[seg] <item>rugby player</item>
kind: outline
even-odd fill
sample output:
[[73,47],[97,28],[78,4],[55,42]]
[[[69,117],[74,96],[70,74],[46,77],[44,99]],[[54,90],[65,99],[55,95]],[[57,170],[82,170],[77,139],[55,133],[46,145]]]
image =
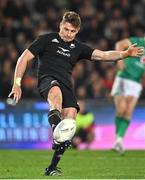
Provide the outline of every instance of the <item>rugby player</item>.
[[[139,57],[130,57],[124,58],[124,61],[118,61],[118,66],[119,70],[116,75],[116,76],[111,93],[114,98],[114,101],[116,109],[115,125],[116,129],[116,139],[114,144],[113,147],[114,150],[120,153],[124,153],[124,149],[122,143],[124,137],[130,124],[131,118],[136,105],[142,90],[141,79],[143,77],[145,70],[145,53],[143,56]],[[145,47],[145,37],[140,38],[136,37],[129,37],[131,38],[121,40],[116,43],[116,50],[120,51],[126,49],[132,44],[137,43],[137,46],[144,47]]]
[[[38,57],[39,62],[38,69],[38,89],[42,97],[49,103],[50,109],[48,116],[49,122],[53,130],[59,124],[61,120],[66,119],[75,119],[79,108],[75,95],[73,91],[73,87],[71,81],[71,76],[73,68],[77,62],[83,59],[87,59],[91,61],[102,60],[107,61],[112,60],[114,61],[125,58],[129,56],[139,56],[143,54],[143,48],[137,48],[132,44],[127,50],[121,51],[103,51],[89,47],[88,45],[84,44],[76,39],[76,36],[80,29],[81,25],[81,20],[79,15],[75,12],[69,11],[64,14],[62,19],[60,23],[60,28],[59,32],[53,32],[39,36],[22,54],[19,58],[16,65],[14,77],[14,83],[9,97],[12,96],[16,103],[20,100],[22,92],[21,89],[21,81],[27,66],[27,63],[33,59],[34,57]],[[53,176],[61,175],[61,171],[56,167],[65,150],[70,146],[70,142],[71,141],[67,140],[59,144],[53,143],[54,154],[50,165],[46,168],[45,173],[46,176],[52,175]]]

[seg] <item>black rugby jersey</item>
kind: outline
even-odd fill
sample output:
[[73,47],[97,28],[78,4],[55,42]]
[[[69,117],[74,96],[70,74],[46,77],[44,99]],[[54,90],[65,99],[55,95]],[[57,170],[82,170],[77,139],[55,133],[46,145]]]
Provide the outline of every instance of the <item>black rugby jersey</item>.
[[48,33],[50,34],[45,34],[40,36],[30,45],[28,49],[33,55],[38,56],[39,56],[38,71],[38,78],[39,80],[44,77],[46,76],[50,76],[55,78],[66,85],[67,87],[71,87],[71,76],[74,65],[80,60],[83,59],[90,59],[93,51],[95,49],[93,49],[86,45],[76,40],[74,40],[70,42],[64,42],[61,38],[58,33]]

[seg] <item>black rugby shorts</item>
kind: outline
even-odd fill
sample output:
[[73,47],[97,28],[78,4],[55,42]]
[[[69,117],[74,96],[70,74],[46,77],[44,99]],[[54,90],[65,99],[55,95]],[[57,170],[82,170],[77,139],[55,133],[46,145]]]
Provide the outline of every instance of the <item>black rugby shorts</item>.
[[46,100],[47,100],[49,90],[53,87],[56,86],[60,87],[62,94],[63,99],[62,102],[62,108],[64,108],[73,107],[77,109],[77,111],[78,113],[80,109],[78,103],[77,105],[77,101],[72,88],[69,88],[64,84],[58,80],[52,77],[44,77],[43,79],[39,80],[38,87],[39,92],[42,97]]

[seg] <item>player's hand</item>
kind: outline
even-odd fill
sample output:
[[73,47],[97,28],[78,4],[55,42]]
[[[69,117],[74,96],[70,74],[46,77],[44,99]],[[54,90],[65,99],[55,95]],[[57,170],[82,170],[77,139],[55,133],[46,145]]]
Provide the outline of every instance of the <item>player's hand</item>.
[[144,47],[136,47],[137,43],[130,45],[127,51],[128,51],[128,55],[131,56],[138,57],[142,56],[145,52]]
[[12,88],[12,90],[9,95],[8,97],[13,97],[14,102],[17,103],[18,103],[19,99],[20,100],[22,93],[21,87],[16,84],[14,84]]

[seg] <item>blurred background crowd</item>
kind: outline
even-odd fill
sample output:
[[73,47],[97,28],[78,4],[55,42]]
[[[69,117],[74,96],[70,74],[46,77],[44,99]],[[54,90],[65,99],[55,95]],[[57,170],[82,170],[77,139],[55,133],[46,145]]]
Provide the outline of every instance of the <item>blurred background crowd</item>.
[[[145,29],[145,25],[144,21],[145,17],[145,0],[68,0],[0,0],[0,99],[5,99],[8,95],[12,87],[14,70],[18,57],[23,51],[37,36],[46,32],[58,31],[60,21],[64,12],[68,10],[76,11],[82,17],[82,27],[77,39],[90,45],[101,50],[107,50],[114,49],[115,42],[123,38],[127,38],[130,36],[136,36],[140,37],[144,36]],[[77,64],[73,72],[73,78],[76,94],[79,99],[106,99],[111,100],[110,93],[114,79],[115,74],[117,70],[115,62],[98,62],[92,63],[88,61],[82,61]],[[37,62],[35,59],[28,69],[22,82],[23,90],[23,98],[40,98],[36,88],[37,86]],[[142,80],[143,88],[144,88],[140,99],[145,99],[145,76]]]

